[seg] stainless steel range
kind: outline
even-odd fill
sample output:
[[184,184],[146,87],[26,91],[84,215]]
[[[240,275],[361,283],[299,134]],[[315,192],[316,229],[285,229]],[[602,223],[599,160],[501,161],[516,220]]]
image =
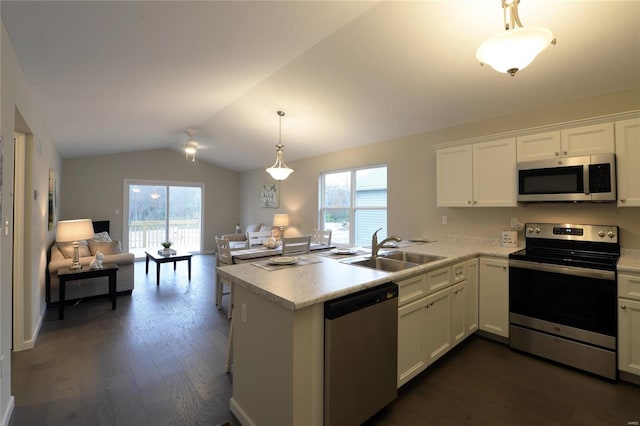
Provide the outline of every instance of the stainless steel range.
[[616,266],[620,254],[619,231],[617,226],[535,223],[528,223],[525,227],[526,248],[509,255],[510,347],[615,380],[617,376],[617,295]]

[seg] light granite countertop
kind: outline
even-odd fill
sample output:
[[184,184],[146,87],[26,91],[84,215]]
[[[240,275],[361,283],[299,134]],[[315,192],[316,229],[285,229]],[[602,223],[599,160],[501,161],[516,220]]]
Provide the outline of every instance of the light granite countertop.
[[217,269],[221,277],[231,280],[234,284],[245,287],[291,310],[299,309],[349,294],[387,282],[399,280],[475,257],[479,255],[505,257],[520,248],[507,248],[488,242],[446,241],[444,242],[418,243],[401,243],[400,250],[446,257],[444,259],[396,272],[388,272],[345,264],[333,258],[311,254],[319,262],[300,266],[294,266],[274,271],[269,271],[249,263],[224,266]]
[[620,258],[618,262],[617,267],[618,272],[631,272],[640,273],[640,250],[622,249]]

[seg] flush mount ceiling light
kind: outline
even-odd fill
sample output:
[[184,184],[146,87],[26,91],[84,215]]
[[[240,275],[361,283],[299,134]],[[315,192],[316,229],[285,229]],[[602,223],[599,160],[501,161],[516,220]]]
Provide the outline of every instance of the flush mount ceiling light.
[[276,147],[276,160],[274,164],[270,167],[266,168],[266,170],[275,180],[280,181],[285,180],[294,170],[286,166],[282,159],[283,155],[283,146],[281,142],[281,129],[282,117],[286,114],[282,111],[277,111],[279,118],[279,141]]
[[502,0],[504,26],[506,31],[490,38],[480,45],[476,52],[476,56],[482,65],[487,64],[494,68],[497,72],[506,73],[512,76],[530,64],[538,54],[552,44],[557,44],[553,34],[549,29],[542,27],[523,27],[518,14],[518,5],[520,0]]
[[189,138],[185,145],[184,149],[187,160],[191,159],[192,162],[195,162],[195,156],[198,146],[197,142],[193,140],[193,136],[198,132],[192,129],[187,129],[186,132]]

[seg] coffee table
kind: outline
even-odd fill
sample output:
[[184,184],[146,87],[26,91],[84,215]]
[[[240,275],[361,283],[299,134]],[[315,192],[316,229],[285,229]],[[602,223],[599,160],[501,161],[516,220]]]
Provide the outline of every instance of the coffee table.
[[64,319],[65,291],[66,289],[66,283],[69,281],[84,279],[98,277],[108,277],[109,293],[109,297],[112,302],[112,310],[116,310],[116,288],[118,265],[114,263],[104,263],[102,269],[91,269],[85,266],[83,269],[71,269],[67,267],[59,269],[57,273],[59,280],[59,320]]
[[156,276],[157,286],[159,286],[160,274],[160,266],[162,263],[173,262],[175,272],[176,268],[176,264],[178,261],[182,261],[186,260],[188,263],[188,276],[189,282],[191,279],[191,263],[192,253],[183,253],[177,252],[174,254],[163,254],[155,253],[152,251],[146,251],[146,275],[149,271],[149,261],[152,260],[156,263]]

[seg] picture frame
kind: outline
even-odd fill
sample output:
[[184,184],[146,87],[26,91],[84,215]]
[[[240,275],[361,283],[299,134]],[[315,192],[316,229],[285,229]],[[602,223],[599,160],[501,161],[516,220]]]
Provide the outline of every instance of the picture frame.
[[48,229],[53,230],[57,224],[58,218],[58,179],[54,169],[50,168],[49,171],[49,183],[48,206]]
[[260,192],[260,203],[261,207],[266,208],[279,208],[279,183],[271,183],[269,184],[262,185]]

